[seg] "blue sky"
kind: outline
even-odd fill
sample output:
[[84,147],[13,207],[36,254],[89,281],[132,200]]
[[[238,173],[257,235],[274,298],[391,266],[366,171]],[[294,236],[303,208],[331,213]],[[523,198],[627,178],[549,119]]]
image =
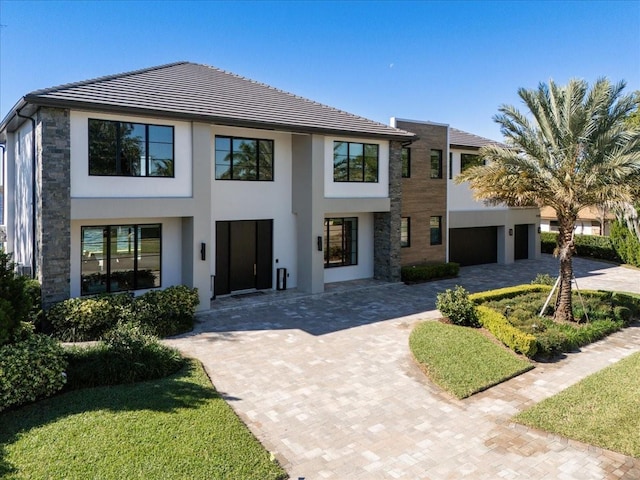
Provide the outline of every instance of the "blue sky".
[[517,88],[532,88],[551,79],[562,84],[574,77],[592,82],[602,76],[627,82],[627,91],[640,90],[640,1],[463,1],[297,2],[117,1],[73,2],[0,0],[0,117],[4,117],[21,96],[36,89],[182,60],[212,65],[343,110],[388,124],[390,116],[444,123],[493,139],[502,138],[493,118],[501,104],[520,105]]

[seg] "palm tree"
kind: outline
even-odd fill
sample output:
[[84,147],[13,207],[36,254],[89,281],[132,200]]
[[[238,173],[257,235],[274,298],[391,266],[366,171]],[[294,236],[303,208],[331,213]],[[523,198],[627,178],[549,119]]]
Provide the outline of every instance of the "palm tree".
[[555,320],[572,320],[571,281],[573,276],[572,257],[575,250],[573,236],[577,214],[582,207],[601,204],[607,201],[631,203],[640,191],[640,132],[625,127],[625,118],[636,106],[632,95],[623,95],[624,81],[613,85],[606,79],[600,79],[591,87],[583,80],[572,80],[565,86],[560,86],[551,81],[547,84],[541,83],[537,89],[519,89],[518,94],[530,112],[525,115],[512,106],[502,105],[494,119],[499,124],[507,145],[487,145],[479,152],[488,164],[471,168],[457,177],[456,182],[469,181],[476,197],[494,204],[505,204],[509,206],[552,206],[557,214],[559,230],[557,253],[560,265],[560,281],[555,313]]

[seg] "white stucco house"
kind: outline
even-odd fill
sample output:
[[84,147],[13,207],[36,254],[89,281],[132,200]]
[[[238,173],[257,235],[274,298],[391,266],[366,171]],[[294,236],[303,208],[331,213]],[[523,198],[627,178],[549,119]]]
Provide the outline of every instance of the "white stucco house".
[[199,288],[200,308],[208,308],[211,297],[237,292],[294,287],[306,292],[322,292],[325,283],[372,277],[393,281],[399,279],[399,258],[401,147],[415,137],[409,132],[365,119],[206,65],[181,62],[34,91],[21,98],[0,124],[0,144],[4,144],[4,222],[7,232],[7,247],[23,272],[41,281],[45,306],[62,299],[105,292],[138,291],[181,284]]

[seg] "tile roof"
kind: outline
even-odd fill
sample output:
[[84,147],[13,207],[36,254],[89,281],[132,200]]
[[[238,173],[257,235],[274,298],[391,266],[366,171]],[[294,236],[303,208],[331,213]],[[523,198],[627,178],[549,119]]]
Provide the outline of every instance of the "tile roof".
[[499,145],[503,145],[502,143],[451,127],[449,129],[449,142],[451,146],[469,147],[476,148],[480,148],[483,146],[491,144]]
[[[309,133],[313,132],[358,135],[369,137],[387,137],[407,140],[413,137],[411,133],[321,104],[243,77],[210,66],[187,62],[179,62],[170,64],[73,83],[31,92],[24,97],[24,102],[39,105],[117,111],[205,121],[229,125],[276,129]],[[4,127],[9,120],[5,119],[0,127]]]

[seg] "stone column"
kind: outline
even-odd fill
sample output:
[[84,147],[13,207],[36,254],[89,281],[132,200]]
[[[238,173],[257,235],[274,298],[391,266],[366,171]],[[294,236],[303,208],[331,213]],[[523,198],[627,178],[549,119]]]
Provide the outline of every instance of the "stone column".
[[402,144],[398,141],[390,141],[389,150],[389,188],[390,212],[374,212],[374,278],[394,282],[400,281],[400,235],[401,213],[401,181],[402,165],[401,154]]
[[42,297],[43,307],[47,308],[56,302],[69,298],[70,292],[70,219],[71,215],[70,188],[70,115],[67,109],[41,108],[36,115],[36,252],[36,277],[42,285]]

